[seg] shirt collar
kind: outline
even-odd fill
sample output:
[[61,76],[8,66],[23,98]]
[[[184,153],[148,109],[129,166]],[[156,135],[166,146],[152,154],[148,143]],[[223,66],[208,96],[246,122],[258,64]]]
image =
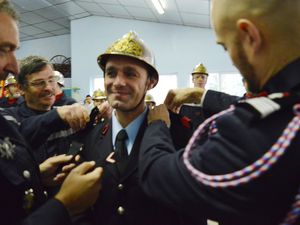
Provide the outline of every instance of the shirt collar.
[[148,108],[146,107],[145,107],[144,111],[127,126],[128,127],[123,128],[117,119],[115,115],[115,110],[113,110],[112,117],[112,142],[114,147],[115,145],[115,140],[118,133],[121,129],[125,129],[127,133],[128,137],[128,138],[126,141],[127,151],[128,149],[128,154],[130,154],[132,148],[136,137],[140,127],[144,120],[145,119]]

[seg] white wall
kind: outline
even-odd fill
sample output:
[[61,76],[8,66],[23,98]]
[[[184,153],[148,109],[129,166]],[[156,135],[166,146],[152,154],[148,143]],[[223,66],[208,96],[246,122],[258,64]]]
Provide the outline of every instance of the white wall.
[[160,74],[170,74],[174,73],[178,74],[178,81],[179,87],[189,86],[189,77],[192,70],[197,63],[202,62],[206,65],[209,72],[236,72],[237,70],[233,67],[229,58],[222,48],[216,45],[213,31],[210,29],[205,29],[173,25],[131,20],[101,17],[89,17],[82,19],[71,21],[71,36],[72,78],[72,84],[81,88],[80,94],[82,97],[91,92],[89,89],[92,77],[102,76],[102,72],[98,66],[96,60],[99,54],[103,53],[109,45],[129,31],[132,30],[136,31],[153,52],[156,57],[156,65]]
[[22,42],[21,47],[17,52],[17,58],[20,59],[32,54],[41,55],[49,59],[55,55],[64,55],[67,57],[72,57],[72,86],[81,88],[78,98],[83,98],[87,93],[92,94],[92,80],[96,77],[102,76],[102,72],[98,66],[96,60],[99,54],[103,53],[109,45],[129,31],[132,30],[136,31],[139,35],[152,50],[156,58],[156,65],[160,74],[178,74],[178,87],[184,87],[189,86],[189,82],[190,74],[195,65],[201,62],[206,66],[209,72],[238,72],[232,65],[228,56],[221,47],[216,45],[213,31],[210,29],[205,29],[175,25],[163,24],[148,22],[95,16],[71,21],[71,34]]
[[57,36],[46,38],[37,39],[21,42],[21,44],[20,48],[17,52],[17,59],[21,59],[30,55],[37,55],[42,56],[50,60],[53,56],[58,55],[63,55],[67,57],[71,56],[70,35],[60,35],[62,36]]

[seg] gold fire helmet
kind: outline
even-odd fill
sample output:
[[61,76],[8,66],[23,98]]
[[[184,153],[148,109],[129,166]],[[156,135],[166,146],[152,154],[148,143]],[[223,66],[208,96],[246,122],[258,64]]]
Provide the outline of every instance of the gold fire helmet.
[[202,63],[201,63],[197,65],[196,65],[192,72],[192,75],[197,73],[209,75],[208,74],[206,69]]
[[5,87],[6,87],[13,84],[17,84],[17,82],[14,76],[9,76],[5,81]]
[[159,79],[159,75],[155,67],[155,60],[154,56],[150,50],[145,44],[138,36],[135,32],[131,31],[130,32],[126,34],[120,39],[119,39],[112,44],[103,54],[99,55],[98,59],[97,60],[98,64],[104,72],[106,63],[110,55],[121,55],[130,57],[138,60],[142,62],[148,67],[149,75],[157,81],[153,87],[155,87]]
[[145,100],[143,101],[147,102],[151,102],[155,103],[155,101],[152,95],[148,94],[145,96]]
[[92,98],[94,100],[101,100],[106,99],[106,98],[105,94],[102,90],[98,89],[94,91]]

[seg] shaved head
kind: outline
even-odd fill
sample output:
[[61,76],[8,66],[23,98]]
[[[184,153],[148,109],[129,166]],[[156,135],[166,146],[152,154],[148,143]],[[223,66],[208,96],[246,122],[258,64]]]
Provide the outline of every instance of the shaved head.
[[269,79],[290,62],[300,57],[300,31],[299,27],[300,21],[300,0],[212,0],[212,20],[218,44],[222,45],[228,52],[234,64],[239,70],[249,85],[249,89],[253,92],[258,92]]

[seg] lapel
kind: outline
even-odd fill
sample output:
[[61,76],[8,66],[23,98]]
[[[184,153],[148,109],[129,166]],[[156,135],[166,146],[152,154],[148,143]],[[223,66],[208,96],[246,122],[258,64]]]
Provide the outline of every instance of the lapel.
[[88,135],[89,138],[86,139],[86,145],[88,149],[86,149],[87,155],[87,159],[90,160],[95,160],[97,165],[97,166],[101,166],[105,168],[102,168],[113,175],[111,176],[114,177],[117,181],[119,178],[119,174],[115,164],[107,161],[107,157],[113,152],[112,137],[112,123],[110,119],[109,122],[100,123],[93,129],[92,134]]
[[122,176],[120,177],[121,181],[121,182],[128,178],[133,172],[137,170],[138,164],[140,147],[141,141],[143,137],[147,124],[147,116],[145,116],[145,118],[143,122],[140,127],[133,145],[133,147],[130,155],[129,158],[128,164]]

